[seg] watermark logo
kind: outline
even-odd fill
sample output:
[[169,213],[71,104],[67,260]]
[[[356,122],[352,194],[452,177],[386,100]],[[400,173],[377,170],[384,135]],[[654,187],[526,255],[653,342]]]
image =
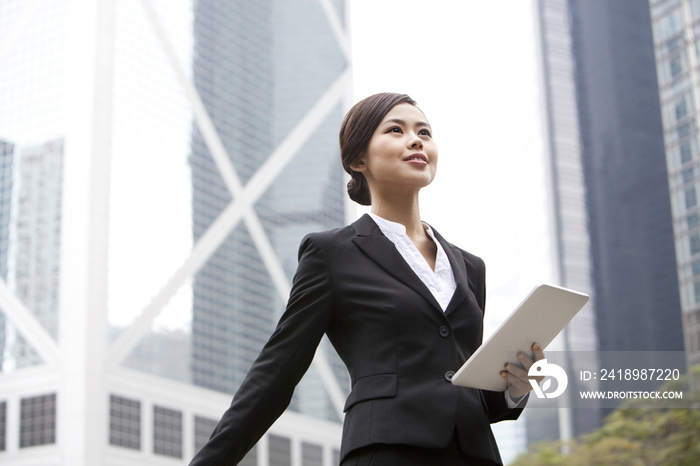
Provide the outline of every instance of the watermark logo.
[[[546,377],[541,388],[535,379],[528,380],[532,386],[534,391],[538,398],[555,398],[561,395],[565,390],[568,384],[568,377],[565,371],[560,366],[553,363],[548,363],[546,359],[542,359],[535,362],[528,371],[528,375],[532,377],[539,377],[544,376]],[[556,379],[557,383],[556,390],[550,393],[546,392],[551,388],[552,379]]]

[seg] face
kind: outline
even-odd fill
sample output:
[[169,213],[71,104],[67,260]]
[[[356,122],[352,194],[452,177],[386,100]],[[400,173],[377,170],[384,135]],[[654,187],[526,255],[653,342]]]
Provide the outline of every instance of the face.
[[432,131],[424,114],[416,107],[410,104],[404,103],[396,106],[386,115],[375,131],[366,150],[350,167],[354,170],[363,173],[371,189],[381,188],[417,190],[430,184],[434,178],[437,169],[438,153],[437,147],[432,138]]

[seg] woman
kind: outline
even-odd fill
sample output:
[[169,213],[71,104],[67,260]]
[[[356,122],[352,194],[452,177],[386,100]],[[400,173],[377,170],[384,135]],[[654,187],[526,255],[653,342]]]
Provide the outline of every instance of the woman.
[[[286,311],[205,447],[195,457],[190,466],[220,466],[237,464],[288,406],[295,387],[309,366],[322,336],[326,333],[351,374],[352,390],[346,402],[341,452],[342,466],[369,465],[487,465],[502,464],[489,423],[518,417],[530,386],[525,369],[507,366],[500,374],[510,382],[506,393],[456,387],[449,382],[454,372],[481,344],[485,289],[484,263],[481,259],[446,242],[438,233],[420,220],[418,197],[421,189],[431,183],[436,173],[438,154],[428,121],[409,96],[383,92],[360,101],[346,114],[339,133],[343,167],[352,177],[347,189],[352,200],[371,207],[371,212],[345,228],[307,235],[301,243],[297,270]],[[522,354],[524,367],[529,368],[534,361]],[[537,346],[534,359],[544,357]]]

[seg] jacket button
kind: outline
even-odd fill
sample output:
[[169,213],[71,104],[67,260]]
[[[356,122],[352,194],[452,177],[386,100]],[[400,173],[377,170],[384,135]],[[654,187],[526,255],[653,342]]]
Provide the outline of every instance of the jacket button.
[[448,382],[452,382],[451,381],[455,373],[454,371],[449,371],[445,373],[445,378]]
[[441,337],[446,338],[448,337],[450,333],[450,329],[446,326],[441,326],[439,330],[439,333]]

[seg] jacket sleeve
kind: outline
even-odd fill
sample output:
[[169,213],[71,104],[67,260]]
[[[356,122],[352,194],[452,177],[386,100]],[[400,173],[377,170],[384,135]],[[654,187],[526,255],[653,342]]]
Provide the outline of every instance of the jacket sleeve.
[[504,392],[500,392],[485,390],[481,390],[488,409],[489,421],[493,423],[505,420],[516,420],[522,412],[528,400],[524,400],[517,408],[509,408],[505,398]]
[[252,366],[208,442],[194,457],[189,466],[227,466],[237,464],[262,436],[289,405],[295,387],[308,368],[330,319],[333,306],[332,282],[324,249],[320,239],[314,235],[307,235],[302,241],[299,251],[299,262],[286,310],[269,340]]

